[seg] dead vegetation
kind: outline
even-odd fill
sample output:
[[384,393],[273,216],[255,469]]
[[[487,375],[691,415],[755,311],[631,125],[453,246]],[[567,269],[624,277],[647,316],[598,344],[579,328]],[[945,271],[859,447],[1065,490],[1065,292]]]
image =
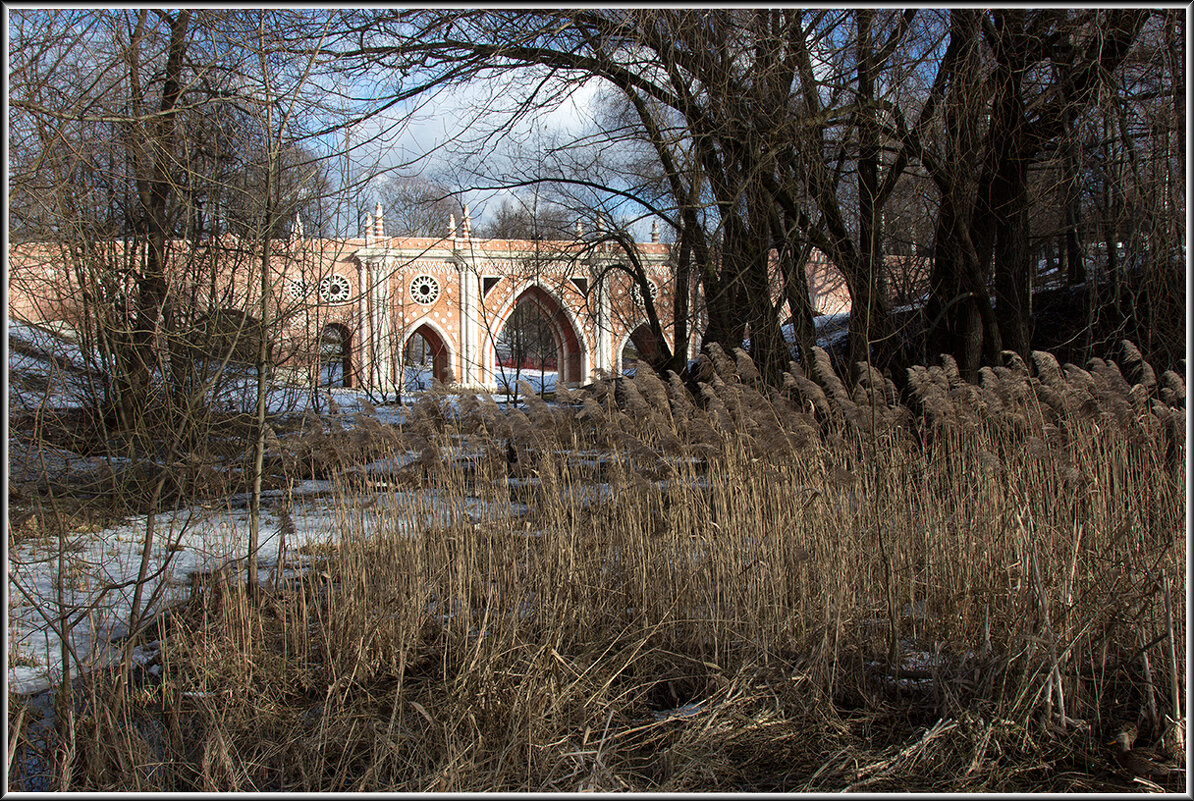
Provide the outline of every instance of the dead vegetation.
[[[1116,767],[1105,744],[1124,721],[1139,722],[1142,742],[1169,743],[1185,734],[1185,387],[1172,371],[1157,377],[1127,342],[1120,360],[1061,366],[1046,353],[984,371],[979,385],[964,383],[953,364],[911,370],[907,399],[885,378],[862,368],[846,383],[819,352],[814,377],[793,364],[780,390],[762,385],[747,355],[713,352],[698,392],[645,372],[583,394],[561,388],[552,407],[526,392],[524,409],[504,411],[485,397],[426,395],[403,426],[383,426],[365,410],[351,429],[316,427],[270,440],[275,469],[291,476],[336,475],[338,546],[252,604],[239,584],[216,576],[197,583],[190,600],[145,637],[162,643],[154,672],[96,673],[77,681],[55,732],[20,735],[17,766],[35,784],[71,790],[468,791],[1103,791],[1147,788]],[[353,467],[389,459],[391,491],[363,503],[361,482],[379,479]],[[414,533],[394,522],[414,512],[427,523]]]

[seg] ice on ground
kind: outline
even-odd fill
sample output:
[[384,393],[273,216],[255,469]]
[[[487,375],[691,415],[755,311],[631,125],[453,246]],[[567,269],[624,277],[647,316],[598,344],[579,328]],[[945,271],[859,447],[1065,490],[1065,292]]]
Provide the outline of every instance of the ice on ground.
[[558,372],[525,369],[517,370],[499,367],[496,379],[499,392],[511,394],[516,391],[518,382],[527,382],[536,394],[554,392],[558,378]]
[[[125,636],[149,518],[141,516],[101,531],[68,534],[60,568],[57,539],[29,540],[11,549],[9,564],[9,690],[22,694],[40,692],[58,681],[62,672],[62,628],[70,629],[68,641],[75,670],[106,664],[119,654],[119,639]],[[330,482],[308,481],[295,488],[289,501],[271,492],[261,513],[258,559],[259,580],[267,580],[275,570],[300,565],[302,548],[335,543],[345,536],[366,539],[378,536],[416,536],[431,528],[488,522],[528,513],[525,504],[493,503],[474,498],[450,500],[441,493],[404,492],[336,498]],[[217,503],[156,515],[154,537],[147,564],[149,579],[143,594],[152,613],[188,597],[192,574],[237,569],[244,557],[249,527],[248,496],[236,495]],[[295,530],[285,538],[281,564],[283,507],[289,512]],[[378,512],[356,515],[356,509],[379,506]]]
[[[62,676],[64,632],[72,666],[82,670],[108,662],[118,654],[130,613],[149,520],[144,515],[98,531],[73,531],[60,537],[29,538],[10,548],[8,569],[9,620],[7,649],[9,690],[22,694],[37,693],[55,684]],[[259,580],[297,564],[304,546],[325,545],[342,537],[415,536],[430,528],[454,525],[476,525],[529,513],[526,504],[472,498],[451,500],[439,493],[392,492],[340,495],[332,481],[298,481],[291,489],[264,491],[258,555]],[[160,514],[154,518],[154,537],[144,563],[148,574],[141,603],[151,615],[189,595],[191,575],[234,568],[244,559],[249,527],[248,495],[240,494],[212,503]],[[8,321],[10,409],[68,409],[99,396],[91,382],[104,371],[78,348],[78,336],[61,326],[53,330]],[[383,423],[403,424],[409,409],[385,405],[361,390],[282,384],[287,372],[275,370],[266,401],[271,414],[312,411],[324,419],[335,418],[347,429],[361,412],[374,414]],[[9,443],[9,487],[44,481],[82,482],[124,465],[122,459],[86,457],[16,432]],[[227,369],[214,402],[247,411],[256,405],[257,374],[244,366]],[[409,453],[362,466],[367,476],[386,476],[408,465],[418,454]],[[537,391],[554,388],[556,373],[527,374]],[[444,458],[470,458],[476,451],[463,446],[446,453]],[[293,533],[281,538],[283,509],[293,523]],[[355,514],[354,510],[380,505],[382,514]],[[443,401],[454,409],[460,396],[443,395]]]

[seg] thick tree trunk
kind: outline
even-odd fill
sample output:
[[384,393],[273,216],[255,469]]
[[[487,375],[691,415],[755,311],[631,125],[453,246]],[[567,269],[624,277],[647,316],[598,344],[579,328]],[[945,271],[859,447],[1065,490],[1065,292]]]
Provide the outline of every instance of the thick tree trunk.
[[1065,113],[1065,155],[1062,161],[1063,167],[1063,184],[1065,195],[1065,251],[1067,284],[1076,285],[1086,281],[1085,267],[1079,236],[1080,214],[1079,209],[1078,166],[1080,144],[1076,140],[1073,125],[1076,113],[1068,108]]
[[684,372],[688,358],[689,340],[691,333],[689,314],[692,307],[692,249],[689,235],[682,236],[677,260],[672,308],[673,322],[673,341],[674,345],[669,362],[663,368],[680,376]]
[[791,266],[787,271],[787,278],[785,282],[786,298],[792,318],[796,343],[800,353],[802,365],[806,374],[813,375],[815,371],[812,349],[816,342],[816,329],[811,307],[803,259],[793,259]]
[[1000,220],[996,230],[995,258],[995,278],[996,314],[1003,347],[1015,351],[1027,360],[1030,353],[1031,274],[1030,255],[1028,247],[1029,225],[1026,186],[1022,185],[1016,189],[1008,210],[1011,219]]
[[750,355],[765,382],[774,386],[779,385],[782,373],[786,369],[790,357],[780,329],[777,312],[771,300],[771,285],[768,254],[764,252],[756,255],[745,276],[748,319],[750,327]]
[[887,316],[885,297],[885,275],[881,242],[882,230],[877,212],[879,143],[874,117],[874,84],[871,36],[871,10],[861,9],[857,12],[858,26],[857,47],[859,115],[858,120],[859,154],[857,159],[859,216],[858,229],[858,264],[848,270],[847,282],[852,302],[848,341],[848,363],[851,367],[858,362],[875,362],[881,370],[890,366],[894,352],[894,341]]
[[741,346],[746,332],[747,317],[744,313],[746,296],[744,282],[749,265],[743,258],[738,246],[740,238],[735,232],[736,224],[731,217],[726,223],[720,253],[712,254],[717,263],[703,265],[703,282],[708,322],[702,337],[701,349],[714,341],[727,350]]
[[1004,347],[1015,351],[1027,360],[1030,349],[1030,333],[1029,329],[1031,256],[1029,248],[1028,189],[1024,110],[1021,95],[1023,68],[1023,12],[1013,11],[1001,15],[1004,38],[997,54],[999,61],[997,72],[999,79],[993,115],[990,184],[987,190],[987,211],[993,227],[993,263],[997,321]]
[[[148,126],[148,138],[136,182],[141,206],[143,235],[146,243],[145,258],[137,283],[137,302],[129,349],[129,369],[119,386],[117,423],[124,427],[132,426],[145,409],[150,380],[165,322],[173,323],[173,314],[169,306],[169,289],[167,280],[168,248],[171,236],[169,213],[172,190],[170,168],[174,156],[175,120],[173,112],[183,89],[181,77],[187,46],[187,33],[191,12],[183,10],[169,20],[171,34],[163,82],[159,113]],[[146,18],[143,13],[129,50],[130,82],[135,109],[141,105],[142,93],[137,55]]]
[[925,311],[929,322],[926,334],[931,353],[949,354],[957,361],[960,372],[966,380],[975,382],[984,359],[993,362],[1001,348],[1001,340],[996,319],[988,297],[981,265],[967,225],[958,217],[947,195],[942,201],[936,236],[937,246],[930,282],[930,300]]

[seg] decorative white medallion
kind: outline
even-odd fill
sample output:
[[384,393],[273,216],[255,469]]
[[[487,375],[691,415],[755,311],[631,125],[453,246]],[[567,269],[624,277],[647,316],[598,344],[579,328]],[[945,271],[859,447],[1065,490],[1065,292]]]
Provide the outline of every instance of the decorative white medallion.
[[351,285],[348,279],[340,275],[332,275],[320,281],[319,290],[320,298],[329,303],[338,304],[349,302],[351,294]]
[[294,300],[299,301],[305,300],[307,295],[307,288],[304,282],[300,280],[293,280],[289,282],[288,291],[289,296]]
[[423,305],[431,305],[436,301],[440,294],[440,285],[436,279],[428,275],[423,274],[416,277],[412,280],[409,288],[412,299],[416,302]]
[[[631,286],[631,293],[634,303],[641,307],[645,307],[642,296],[640,286],[636,280]],[[648,280],[648,284],[651,298],[653,302],[657,299],[658,289],[655,283]]]

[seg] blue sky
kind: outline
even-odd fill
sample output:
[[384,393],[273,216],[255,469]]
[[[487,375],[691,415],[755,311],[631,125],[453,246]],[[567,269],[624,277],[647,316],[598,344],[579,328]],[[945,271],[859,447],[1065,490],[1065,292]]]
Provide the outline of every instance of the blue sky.
[[[600,82],[593,78],[566,91],[560,101],[548,108],[535,110],[521,117],[512,127],[505,128],[516,106],[526,98],[527,74],[517,76],[508,73],[439,89],[433,94],[412,100],[352,128],[355,169],[358,176],[393,174],[419,175],[454,188],[497,184],[511,175],[514,163],[533,164],[552,139],[578,137],[594,126],[594,106]],[[474,189],[461,192],[461,203],[469,204],[475,226],[481,220],[486,208],[497,208],[510,190]]]

